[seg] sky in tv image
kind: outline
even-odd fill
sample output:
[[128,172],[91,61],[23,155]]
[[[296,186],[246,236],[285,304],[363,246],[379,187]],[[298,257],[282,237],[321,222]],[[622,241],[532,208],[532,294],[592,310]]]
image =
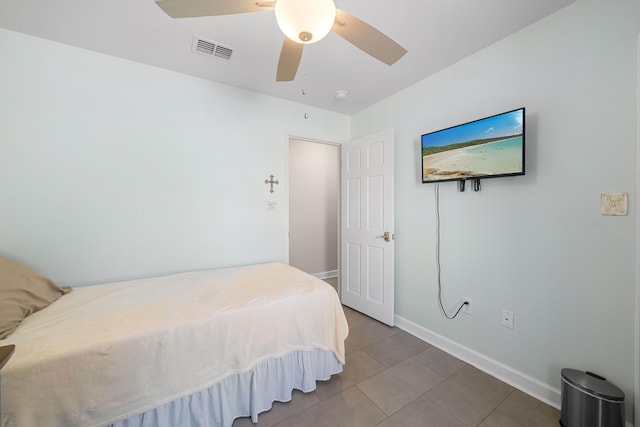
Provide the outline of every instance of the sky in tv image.
[[439,147],[476,140],[491,138],[508,136],[522,133],[523,119],[522,109],[483,119],[463,125],[450,128],[429,134],[423,136],[422,143],[423,148],[432,147]]
[[424,135],[422,137],[423,173],[423,181],[427,182],[445,180],[472,178],[523,173],[523,110],[520,109]]

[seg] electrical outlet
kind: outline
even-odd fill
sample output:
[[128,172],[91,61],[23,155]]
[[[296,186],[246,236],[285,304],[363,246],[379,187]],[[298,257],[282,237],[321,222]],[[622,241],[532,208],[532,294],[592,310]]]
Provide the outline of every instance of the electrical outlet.
[[463,297],[463,303],[466,302],[469,304],[465,304],[462,309],[463,313],[470,315],[474,314],[473,313],[472,306],[472,299],[465,297]]
[[513,312],[505,309],[502,309],[501,322],[502,326],[512,329],[514,328],[514,317]]

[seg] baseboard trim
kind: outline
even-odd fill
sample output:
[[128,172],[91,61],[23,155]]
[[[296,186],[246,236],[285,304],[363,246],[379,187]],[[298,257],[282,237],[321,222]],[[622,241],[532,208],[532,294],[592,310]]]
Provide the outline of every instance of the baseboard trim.
[[557,409],[561,408],[561,391],[530,376],[486,356],[404,318],[396,314],[395,319],[395,325],[399,328],[448,353],[473,366],[495,377],[533,397]]
[[319,279],[325,279],[329,278],[338,277],[338,270],[331,270],[333,271],[329,271],[312,274],[315,277]]

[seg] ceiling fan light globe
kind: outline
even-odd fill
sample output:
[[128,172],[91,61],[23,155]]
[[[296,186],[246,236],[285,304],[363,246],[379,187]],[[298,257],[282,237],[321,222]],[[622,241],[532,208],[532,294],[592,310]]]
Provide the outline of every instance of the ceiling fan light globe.
[[280,28],[287,37],[295,42],[303,44],[309,44],[317,42],[326,36],[331,30],[335,21],[336,11],[334,0],[276,0],[275,13],[277,22]]

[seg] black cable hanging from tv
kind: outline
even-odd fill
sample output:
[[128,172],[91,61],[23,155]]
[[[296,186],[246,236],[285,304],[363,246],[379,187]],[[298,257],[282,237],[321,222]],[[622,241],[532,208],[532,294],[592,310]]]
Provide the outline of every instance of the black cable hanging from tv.
[[[442,311],[446,318],[450,320],[455,319],[459,313],[462,309],[467,303],[466,301],[462,303],[453,316],[449,316],[443,305],[442,298],[441,270],[440,263],[440,226],[439,203],[439,183],[435,183],[434,191],[435,193],[435,202],[436,224],[436,263],[437,273],[438,295],[439,304]],[[464,182],[463,180],[460,182]]]

